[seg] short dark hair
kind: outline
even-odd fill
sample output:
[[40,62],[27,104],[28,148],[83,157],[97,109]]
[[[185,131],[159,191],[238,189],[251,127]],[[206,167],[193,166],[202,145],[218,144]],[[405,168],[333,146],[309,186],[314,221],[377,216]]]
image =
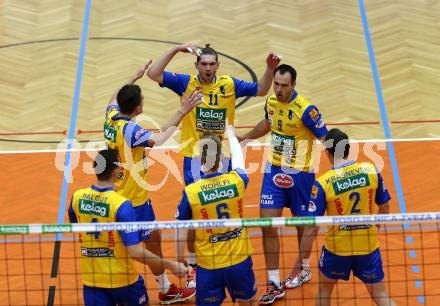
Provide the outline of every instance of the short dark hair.
[[127,85],[129,84],[125,85],[118,91],[117,96],[117,103],[119,107],[121,113],[126,114],[131,114],[141,103],[142,96],[141,95],[141,89],[138,85],[134,84],[135,85]]
[[[221,157],[222,147],[222,142],[220,137],[216,134],[212,132],[206,132],[200,137],[201,149],[201,164],[204,165],[209,161],[211,161],[214,157],[215,159],[214,163],[211,168],[205,170],[218,169],[219,167]],[[212,148],[212,144],[216,144],[214,150]]]
[[205,48],[200,49],[201,53],[201,55],[199,56],[197,56],[197,62],[199,62],[201,58],[202,55],[214,55],[216,59],[217,62],[218,60],[218,54],[214,49],[210,47],[210,44],[206,44],[205,47]]
[[325,145],[327,150],[333,157],[346,159],[349,154],[350,147],[348,135],[342,131],[336,128],[332,128],[328,133],[325,138]]
[[293,84],[296,80],[297,76],[297,72],[296,71],[292,66],[286,64],[282,64],[278,66],[277,66],[274,72],[274,76],[278,70],[280,74],[283,75],[287,72],[288,73],[291,75],[291,83]]
[[94,167],[96,175],[98,180],[103,181],[109,180],[113,173],[113,171],[119,167],[119,161],[118,154],[117,150],[113,149],[107,149],[99,151],[94,161]]

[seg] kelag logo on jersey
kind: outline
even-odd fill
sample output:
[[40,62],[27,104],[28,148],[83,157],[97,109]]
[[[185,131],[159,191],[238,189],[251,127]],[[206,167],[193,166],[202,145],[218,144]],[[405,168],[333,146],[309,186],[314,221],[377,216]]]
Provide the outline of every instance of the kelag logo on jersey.
[[94,215],[100,216],[103,217],[109,217],[109,205],[104,203],[96,202],[89,200],[81,199],[79,205],[79,212],[83,214]]
[[204,108],[198,107],[196,111],[197,115],[197,120],[219,121],[224,121],[226,118],[226,109],[214,109]]
[[112,142],[116,142],[116,135],[117,131],[111,126],[106,123],[105,125],[104,123],[104,135],[105,139]]
[[238,197],[238,192],[237,188],[235,184],[231,185],[228,185],[228,186],[215,189],[206,191],[202,191],[198,193],[198,196],[200,201],[202,205],[210,204],[211,203]]
[[367,174],[362,173],[339,181],[334,182],[332,185],[336,195],[358,188],[368,186],[370,185],[369,179]]

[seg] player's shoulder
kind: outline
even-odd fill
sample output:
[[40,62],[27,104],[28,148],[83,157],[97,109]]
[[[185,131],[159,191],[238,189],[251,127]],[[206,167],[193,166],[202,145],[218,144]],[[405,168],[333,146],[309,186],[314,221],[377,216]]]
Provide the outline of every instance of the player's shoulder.
[[73,194],[73,198],[78,198],[83,196],[84,194],[92,192],[92,191],[91,187],[87,187],[85,188],[81,188],[76,190]]
[[196,74],[188,74],[190,75],[186,75],[184,76],[189,77],[189,80],[188,85],[192,84],[195,85],[193,84],[201,85],[201,83],[198,75]]
[[106,110],[106,121],[112,121],[114,117],[118,115],[120,111],[118,106],[116,105],[109,105]]
[[202,178],[200,178],[200,179],[194,182],[189,184],[184,187],[184,193],[186,193],[187,197],[190,194],[195,193],[193,192],[198,192],[200,188],[200,185],[203,184],[204,179]]
[[375,164],[371,162],[357,162],[359,163],[355,163],[361,170],[362,173],[366,173],[372,175],[377,175],[379,172]]
[[278,101],[275,94],[272,94],[266,98],[266,103],[268,106],[272,106],[276,104],[277,102],[278,104]]
[[131,121],[126,121],[124,128],[124,133],[126,137],[130,136],[134,138],[135,141],[139,140],[144,134],[150,132],[150,131],[142,127],[142,126],[135,122],[130,120]]
[[232,76],[228,75],[219,75],[218,77],[217,75],[217,80],[216,82],[218,86],[222,86],[233,87],[235,86],[234,78]]
[[307,111],[311,111],[315,109],[315,108],[311,101],[299,94],[298,94],[296,98],[289,104],[294,108],[295,108],[298,113],[302,114]]
[[316,182],[323,188],[329,183],[329,178],[333,177],[335,174],[334,170],[332,169],[330,169],[316,178]]
[[234,169],[228,172],[229,173],[223,174],[226,176],[223,178],[227,178],[231,177],[235,179],[240,179],[243,175],[246,176],[247,176],[247,173],[243,170],[238,169]]
[[344,170],[348,171],[354,169],[360,169],[356,172],[362,173],[373,174],[377,174],[377,169],[374,163],[368,161],[364,162],[363,161],[361,162],[353,162],[343,167]]
[[85,188],[77,189],[72,195],[72,204],[74,205],[80,201],[80,199],[85,198],[87,198],[87,194],[91,194],[93,193],[93,189],[91,187],[87,187]]
[[217,81],[221,81],[225,82],[229,81],[233,81],[234,78],[230,75],[225,74],[217,76]]
[[129,199],[128,199],[114,190],[112,190],[108,192],[109,197],[114,201],[119,204],[122,204],[126,202],[130,202]]

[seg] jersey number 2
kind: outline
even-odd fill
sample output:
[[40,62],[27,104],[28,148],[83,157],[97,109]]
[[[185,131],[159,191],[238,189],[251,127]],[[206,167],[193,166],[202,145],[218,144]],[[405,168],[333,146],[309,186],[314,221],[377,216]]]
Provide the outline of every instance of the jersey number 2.
[[349,195],[349,199],[352,200],[354,200],[354,203],[351,210],[351,214],[358,214],[360,213],[360,209],[357,208],[357,206],[360,200],[360,194],[357,192],[353,192]]

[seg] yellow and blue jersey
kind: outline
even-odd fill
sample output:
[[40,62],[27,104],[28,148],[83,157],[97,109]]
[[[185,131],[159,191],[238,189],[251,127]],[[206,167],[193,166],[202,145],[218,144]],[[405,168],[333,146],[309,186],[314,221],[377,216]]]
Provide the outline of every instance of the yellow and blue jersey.
[[192,157],[198,152],[198,148],[194,149],[197,145],[201,135],[207,131],[215,133],[223,139],[226,118],[231,125],[234,125],[236,99],[245,96],[256,96],[258,91],[258,82],[251,82],[251,83],[236,79],[228,75],[216,76],[211,84],[202,83],[198,75],[192,75],[171,73],[165,71],[163,74],[163,83],[159,85],[170,89],[183,98],[187,96],[197,87],[201,88],[204,98],[204,102],[195,108],[183,118],[182,123],[180,140],[181,148],[181,153],[186,157]]
[[[248,182],[248,178],[244,170],[238,169],[225,174],[218,173],[202,176],[202,179],[185,187],[177,212],[177,218],[180,220],[198,220],[242,218],[244,209],[243,199]],[[248,238],[246,229],[240,228],[216,228],[214,229],[196,229],[196,235],[195,248],[198,264],[201,267],[207,269],[219,269],[232,266],[240,263],[244,261],[252,254],[253,250],[252,244]]]
[[[136,271],[133,258],[132,260],[127,251],[127,246],[139,244],[140,240],[138,232],[129,232],[121,230],[122,231],[109,231],[80,233],[79,237],[80,247],[80,260],[81,274],[84,284],[91,287],[112,288],[119,288],[133,284],[138,281],[140,275]],[[100,188],[94,185],[89,188],[81,189],[74,193],[68,211],[70,223],[136,222],[136,218],[132,203],[122,196],[114,191],[112,187],[104,188]]]
[[268,160],[273,166],[293,168],[301,171],[308,172],[312,170],[313,163],[312,156],[313,145],[316,138],[324,137],[327,133],[327,129],[322,116],[315,105],[294,91],[291,98],[288,103],[278,101],[275,94],[273,94],[267,98],[265,106],[265,118],[268,120],[271,127],[271,142]]
[[123,165],[123,170],[120,176],[116,182],[116,191],[131,201],[135,207],[145,204],[148,200],[147,181],[147,161],[145,147],[149,147],[149,138],[153,132],[144,129],[127,117],[121,116],[117,105],[110,105],[107,108],[104,126],[104,135],[105,141],[109,148],[118,150],[119,160]]
[[[384,184],[382,177],[373,164],[369,163],[358,163],[351,161],[328,171],[316,180],[312,189],[311,197],[308,208],[308,213],[316,215],[323,215],[326,211],[328,216],[359,215],[370,215],[375,213],[375,209],[374,205],[380,205],[388,202],[391,198],[389,193]],[[365,255],[373,253],[379,246],[377,236],[376,227],[370,224],[360,225],[352,225],[343,224],[330,226],[325,241],[325,248],[332,253],[336,255],[342,256]]]

